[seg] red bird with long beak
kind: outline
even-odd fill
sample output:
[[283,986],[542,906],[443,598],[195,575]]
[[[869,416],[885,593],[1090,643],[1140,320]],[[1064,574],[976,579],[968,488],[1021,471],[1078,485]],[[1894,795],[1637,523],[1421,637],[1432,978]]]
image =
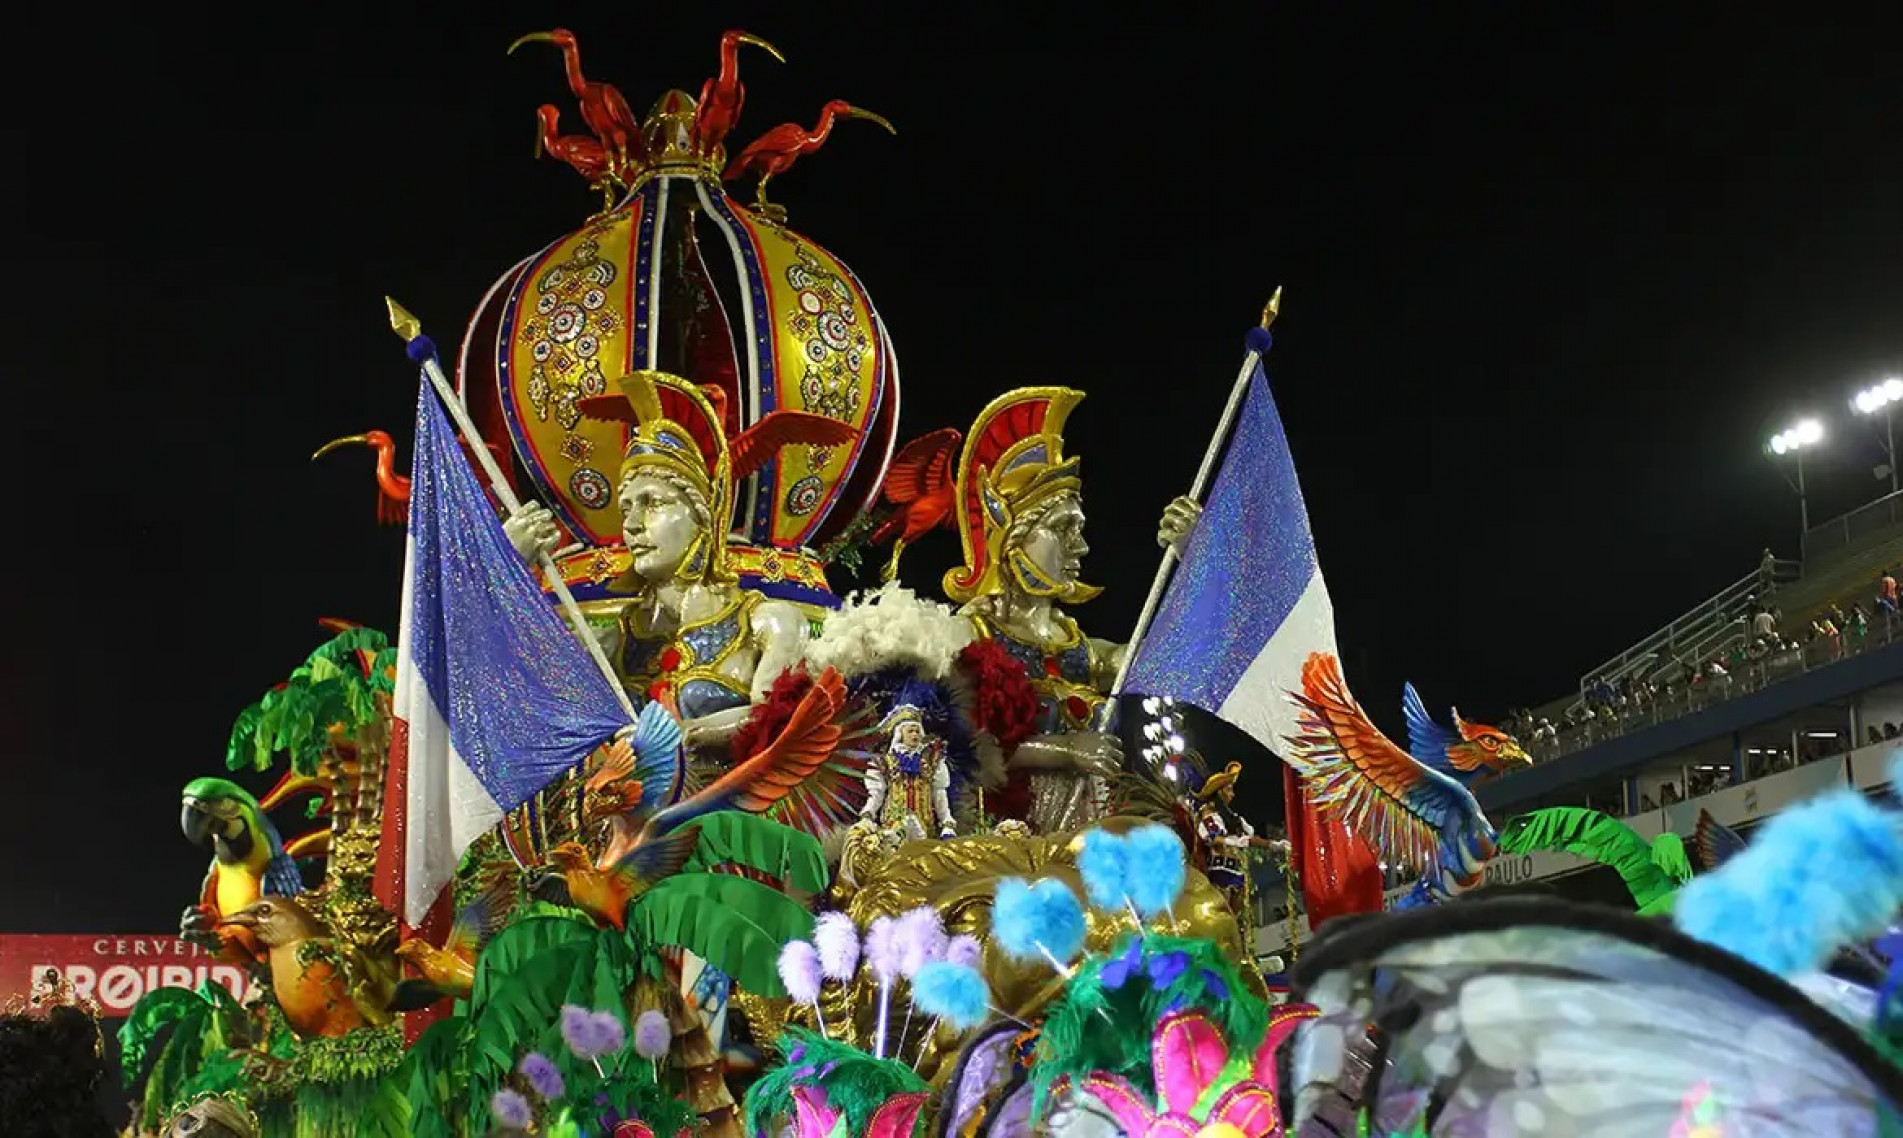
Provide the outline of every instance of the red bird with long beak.
[[562,54],[565,76],[572,94],[576,97],[584,123],[602,144],[610,161],[610,172],[619,177],[624,173],[640,137],[640,122],[619,90],[611,84],[586,79],[581,67],[577,40],[572,32],[561,27],[547,32],[530,33],[517,39],[508,49],[510,54],[527,42],[546,42],[554,44]]
[[[382,430],[372,430],[362,434],[343,437],[327,443],[312,455],[314,461],[346,445],[367,445],[375,450],[377,457],[375,475],[379,490],[377,519],[383,525],[406,522],[411,491],[411,478],[396,472],[394,439]],[[508,459],[507,451],[494,443],[484,444],[506,471]],[[459,442],[472,465],[477,465],[473,450],[466,438],[459,437]]]
[[896,135],[896,129],[884,117],[836,99],[825,104],[814,127],[810,131],[796,123],[786,123],[767,131],[742,151],[727,167],[722,176],[728,182],[750,173],[760,176],[756,192],[756,203],[762,210],[769,206],[764,189],[770,178],[786,171],[802,156],[813,152],[824,145],[839,119],[862,119],[874,122]]
[[611,164],[607,149],[597,140],[586,135],[560,133],[560,111],[553,104],[542,104],[537,111],[538,131],[534,156],[539,158],[545,153],[569,165],[586,179],[591,187],[600,189],[605,193],[612,193]]
[[876,527],[868,540],[875,545],[894,539],[893,553],[881,577],[888,582],[896,577],[900,558],[906,546],[936,528],[956,528],[955,465],[963,435],[957,429],[947,428],[929,433],[905,445],[893,459],[883,485],[883,497],[899,509]]
[[718,75],[704,82],[696,108],[693,130],[696,151],[711,155],[738,123],[745,98],[745,90],[738,77],[738,48],[743,44],[761,48],[782,63],[786,62],[778,49],[764,40],[739,30],[730,30],[721,36]]

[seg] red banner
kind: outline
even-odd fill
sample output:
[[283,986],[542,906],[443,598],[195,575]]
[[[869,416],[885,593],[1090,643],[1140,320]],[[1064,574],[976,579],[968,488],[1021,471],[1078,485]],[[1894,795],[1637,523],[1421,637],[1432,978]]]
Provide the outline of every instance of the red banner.
[[1364,841],[1350,832],[1336,814],[1320,810],[1292,767],[1284,766],[1287,831],[1291,846],[1291,865],[1298,877],[1311,931],[1317,930],[1332,917],[1356,913],[1377,912],[1383,908],[1383,877],[1375,851]]
[[81,996],[96,1001],[104,1018],[124,1017],[143,996],[159,987],[195,987],[209,979],[221,984],[242,1001],[248,993],[248,977],[243,969],[217,962],[209,951],[170,935],[113,935],[0,935],[0,1004],[34,994],[46,969],[58,969]]

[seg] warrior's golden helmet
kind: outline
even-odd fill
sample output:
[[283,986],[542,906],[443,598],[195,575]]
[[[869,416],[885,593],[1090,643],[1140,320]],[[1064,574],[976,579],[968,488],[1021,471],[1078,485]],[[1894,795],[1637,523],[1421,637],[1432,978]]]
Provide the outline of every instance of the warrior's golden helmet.
[[1062,431],[1069,412],[1084,398],[1082,392],[1060,387],[1037,387],[1008,392],[992,402],[978,417],[965,441],[956,474],[956,516],[965,558],[964,565],[949,571],[942,582],[947,595],[957,603],[1001,591],[1007,574],[1026,590],[1077,604],[1101,593],[1100,588],[1074,583],[1064,586],[1050,585],[1011,540],[1013,527],[1064,495],[1082,491],[1078,458],[1064,456]]
[[[625,422],[629,429],[617,485],[642,472],[654,472],[686,486],[707,510],[708,525],[682,565],[682,575],[725,582],[737,580],[726,551],[736,484],[751,475],[781,448],[792,445],[835,446],[851,441],[858,432],[848,424],[819,414],[787,409],[771,411],[750,427],[729,436],[726,394],[719,386],[698,386],[679,376],[655,370],[635,370],[614,381],[619,392],[580,399],[579,408],[587,417]],[[639,591],[644,584],[632,568],[607,586],[614,591]]]

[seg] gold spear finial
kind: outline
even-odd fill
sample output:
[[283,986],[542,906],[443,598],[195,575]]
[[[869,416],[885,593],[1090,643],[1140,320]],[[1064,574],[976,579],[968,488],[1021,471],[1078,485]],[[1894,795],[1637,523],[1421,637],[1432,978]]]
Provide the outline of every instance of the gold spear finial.
[[1269,329],[1279,314],[1280,303],[1283,291],[1282,287],[1278,285],[1265,307],[1262,314],[1260,328]]
[[407,343],[415,339],[421,332],[421,326],[417,318],[391,297],[385,297],[392,329]]

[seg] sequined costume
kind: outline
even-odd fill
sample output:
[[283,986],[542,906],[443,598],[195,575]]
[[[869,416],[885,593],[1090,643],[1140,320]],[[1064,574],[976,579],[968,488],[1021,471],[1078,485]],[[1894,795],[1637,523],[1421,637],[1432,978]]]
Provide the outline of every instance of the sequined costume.
[[[923,734],[922,716],[915,706],[902,705],[891,712],[882,726],[894,735],[884,755],[866,769],[867,800],[860,817],[884,829],[898,829],[910,840],[929,836],[952,837],[956,831],[949,799],[950,773],[942,740]],[[920,728],[911,742],[902,741],[900,727],[909,723]]]

